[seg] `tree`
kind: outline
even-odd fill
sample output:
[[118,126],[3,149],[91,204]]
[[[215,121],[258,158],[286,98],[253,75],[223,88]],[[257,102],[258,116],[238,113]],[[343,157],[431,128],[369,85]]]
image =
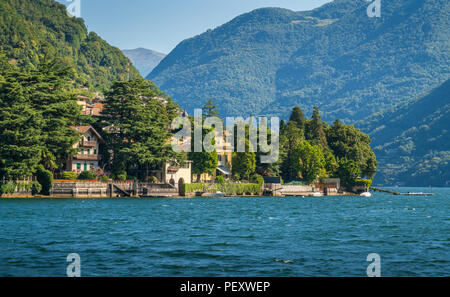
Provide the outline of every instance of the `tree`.
[[205,105],[204,105],[202,109],[203,113],[203,116],[207,118],[208,117],[216,117],[218,114],[217,110],[217,106],[213,104],[213,99],[209,99]]
[[371,140],[369,136],[352,126],[342,124],[340,120],[336,120],[328,130],[327,137],[329,145],[336,157],[341,159],[345,158],[346,159],[355,161],[361,170],[361,174],[371,179],[375,176],[377,169],[378,162],[377,162],[376,157],[370,146]]
[[75,125],[80,121],[81,108],[77,103],[77,99],[70,91],[70,80],[74,75],[71,65],[64,61],[57,59],[50,61],[43,61],[36,70],[31,70],[29,74],[22,82],[28,90],[30,103],[33,109],[42,115],[41,141],[44,149],[41,153],[41,163],[47,169],[52,171],[61,166],[63,161],[67,159],[68,156],[76,153],[76,149],[73,148],[73,144],[79,140],[79,135],[69,127]]
[[129,173],[132,171],[138,172],[143,179],[147,180],[149,175],[149,170],[153,168],[160,168],[164,162],[175,160],[181,157],[171,150],[169,141],[170,137],[169,128],[170,124],[168,112],[163,104],[155,98],[157,95],[151,83],[143,79],[137,79],[129,81],[114,82],[111,91],[106,94],[105,103],[105,107],[102,117],[102,122],[105,133],[105,139],[112,152],[113,159],[111,164],[109,164],[113,172],[118,173],[125,170]]
[[330,149],[328,149],[324,151],[325,163],[325,169],[328,176],[336,176],[339,165],[333,153]]
[[242,177],[246,177],[250,178],[250,175],[255,172],[256,166],[256,154],[250,150],[250,143],[246,138],[245,143],[246,152],[234,152],[232,156],[232,163],[233,165],[232,170],[234,175]]
[[193,152],[189,154],[189,159],[193,161],[192,172],[192,173],[197,175],[199,181],[201,174],[205,173],[210,175],[214,174],[215,170],[217,169],[218,163],[218,157],[217,152],[208,152],[205,151],[201,152]]
[[319,145],[323,148],[327,148],[328,146],[326,136],[324,129],[324,125],[322,122],[320,113],[318,107],[314,107],[312,118],[308,126],[309,128],[307,139],[312,141],[315,144]]
[[280,140],[280,153],[282,161],[281,162],[281,170],[283,178],[287,181],[294,180],[298,178],[298,171],[296,166],[296,162],[295,158],[294,153],[299,144],[305,139],[302,132],[294,122],[289,122],[281,135]]
[[339,160],[339,164],[338,175],[341,180],[341,184],[345,187],[349,188],[355,185],[356,181],[356,179],[360,176],[361,172],[361,171],[358,165],[355,161],[346,159],[347,158],[343,158]]
[[[194,147],[194,141],[191,141],[191,152],[189,152],[188,157],[193,162],[192,169],[192,173],[197,175],[197,179],[200,180],[201,175],[205,173],[211,175],[213,175],[218,166],[218,155],[216,149],[211,152],[208,152],[202,149],[202,152],[195,152]],[[214,131],[214,128],[208,128],[202,127],[202,137],[201,141],[203,141],[206,135]],[[211,145],[215,148],[215,139],[214,136],[211,140]],[[194,139],[194,131],[192,131],[192,139]]]
[[324,168],[325,164],[325,159],[323,154],[319,146],[310,144],[306,141],[304,141],[299,144],[294,153],[293,159],[295,160],[295,167],[299,177],[306,182],[310,183],[316,180],[319,176]]
[[294,123],[302,132],[303,134],[305,130],[306,117],[305,119],[303,112],[299,106],[293,108],[289,121],[290,122]]
[[0,146],[0,161],[1,165],[0,174],[7,178],[24,178],[32,175],[36,170],[39,163],[43,165],[48,169],[53,170],[58,167],[67,156],[76,152],[73,145],[79,138],[69,126],[75,124],[80,111],[74,97],[70,95],[68,82],[71,75],[67,65],[54,61],[41,63],[36,69],[21,69],[4,62],[1,63],[0,76],[0,131],[2,142]]

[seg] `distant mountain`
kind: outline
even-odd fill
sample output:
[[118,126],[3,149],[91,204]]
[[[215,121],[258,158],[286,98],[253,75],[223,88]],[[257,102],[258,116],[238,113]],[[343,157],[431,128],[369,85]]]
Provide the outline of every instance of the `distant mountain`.
[[145,77],[155,68],[166,55],[167,54],[160,53],[156,51],[151,50],[142,48],[136,48],[138,49],[127,50],[123,50],[123,53],[131,60],[134,65],[139,71],[142,76]]
[[439,85],[450,76],[450,0],[396,0],[382,1],[382,17],[369,19],[366,12],[369,4],[366,0],[336,0],[315,10],[303,12],[298,12],[277,8],[259,9],[239,16],[222,26],[181,42],[146,78],[152,80],[184,107],[190,110],[195,106],[201,106],[210,98],[214,98],[222,115],[276,115],[287,118],[292,107],[298,105],[309,114],[315,104],[319,106],[325,120],[343,119],[347,122],[364,119],[374,113],[412,99],[422,93]]
[[450,79],[423,97],[418,98],[372,117],[358,125],[363,130],[369,133],[373,141],[373,147],[380,165],[375,181],[376,184],[389,185],[397,184],[411,186],[450,186]]
[[65,6],[52,0],[0,0],[0,51],[4,52],[12,63],[25,67],[35,67],[42,59],[62,58],[74,65],[77,73],[76,83],[83,86],[89,86],[92,90],[106,91],[115,80],[126,80],[129,72],[131,77],[141,77],[138,72],[131,64],[128,71],[129,61],[120,50],[110,45],[93,32],[88,33],[87,29],[82,19],[69,17]]

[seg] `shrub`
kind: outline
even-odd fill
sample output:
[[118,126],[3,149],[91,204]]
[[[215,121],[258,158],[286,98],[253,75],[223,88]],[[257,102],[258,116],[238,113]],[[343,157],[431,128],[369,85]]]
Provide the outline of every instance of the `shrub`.
[[32,195],[37,195],[37,194],[42,192],[43,190],[43,188],[39,182],[34,182],[30,183],[31,185],[31,191]]
[[368,179],[356,179],[355,182],[355,186],[363,186],[367,189],[365,190],[369,190],[372,184],[372,180]]
[[127,174],[124,170],[123,172],[121,172],[116,175],[116,179],[120,181],[126,181],[127,179]]
[[206,192],[207,189],[209,185],[208,184],[200,183],[193,183],[191,184],[183,184],[183,189],[184,193],[205,192]]
[[259,174],[255,174],[253,175],[251,180],[258,183],[258,185],[262,186],[264,184],[264,180],[263,176],[262,176]]
[[7,194],[13,194],[15,192],[16,188],[16,183],[12,182],[6,182],[8,183],[4,183],[0,184],[0,195]]
[[49,195],[53,185],[53,173],[47,170],[41,165],[38,168],[36,175],[36,178],[38,182],[42,187],[40,193],[44,195]]
[[79,177],[78,176],[75,172],[69,171],[67,171],[62,173],[62,179],[65,180],[75,180]]
[[98,180],[103,181],[108,181],[109,179],[110,178],[106,175],[100,175],[98,178]]
[[83,171],[83,173],[82,171],[78,177],[79,180],[95,180],[96,176],[95,178],[94,172],[93,174],[91,171]]
[[225,178],[222,176],[217,176],[216,180],[218,184],[223,185],[225,182]]

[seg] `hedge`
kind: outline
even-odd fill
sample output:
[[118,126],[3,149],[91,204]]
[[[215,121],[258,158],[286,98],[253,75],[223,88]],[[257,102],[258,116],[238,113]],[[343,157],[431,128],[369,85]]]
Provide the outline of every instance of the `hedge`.
[[7,194],[12,194],[20,192],[31,193],[34,195],[38,194],[42,191],[42,187],[40,183],[38,182],[7,182],[5,183],[0,183],[0,195]]
[[227,183],[211,185],[211,184],[200,183],[186,184],[183,185],[183,193],[208,192],[210,193],[221,192],[227,195],[240,195],[249,194],[247,195],[255,194],[259,194],[261,191],[261,184],[243,184],[233,183],[227,182]]
[[70,171],[65,171],[67,172],[63,172],[62,177],[63,180],[76,180],[78,178],[78,174],[74,172]]

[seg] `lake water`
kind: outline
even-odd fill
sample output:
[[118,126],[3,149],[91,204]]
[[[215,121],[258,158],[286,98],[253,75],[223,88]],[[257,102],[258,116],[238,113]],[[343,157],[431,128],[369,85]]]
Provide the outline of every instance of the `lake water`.
[[[368,254],[377,253],[381,256],[381,276],[450,276],[450,189],[432,189],[437,194],[432,197],[409,197],[375,193],[372,198],[350,197],[290,198],[232,198],[222,199],[206,198],[184,199],[70,199],[0,200],[0,276],[66,276],[66,256],[71,253],[78,253],[81,258],[81,276],[295,276],[366,276]],[[429,189],[403,189],[398,191],[429,191]]]

